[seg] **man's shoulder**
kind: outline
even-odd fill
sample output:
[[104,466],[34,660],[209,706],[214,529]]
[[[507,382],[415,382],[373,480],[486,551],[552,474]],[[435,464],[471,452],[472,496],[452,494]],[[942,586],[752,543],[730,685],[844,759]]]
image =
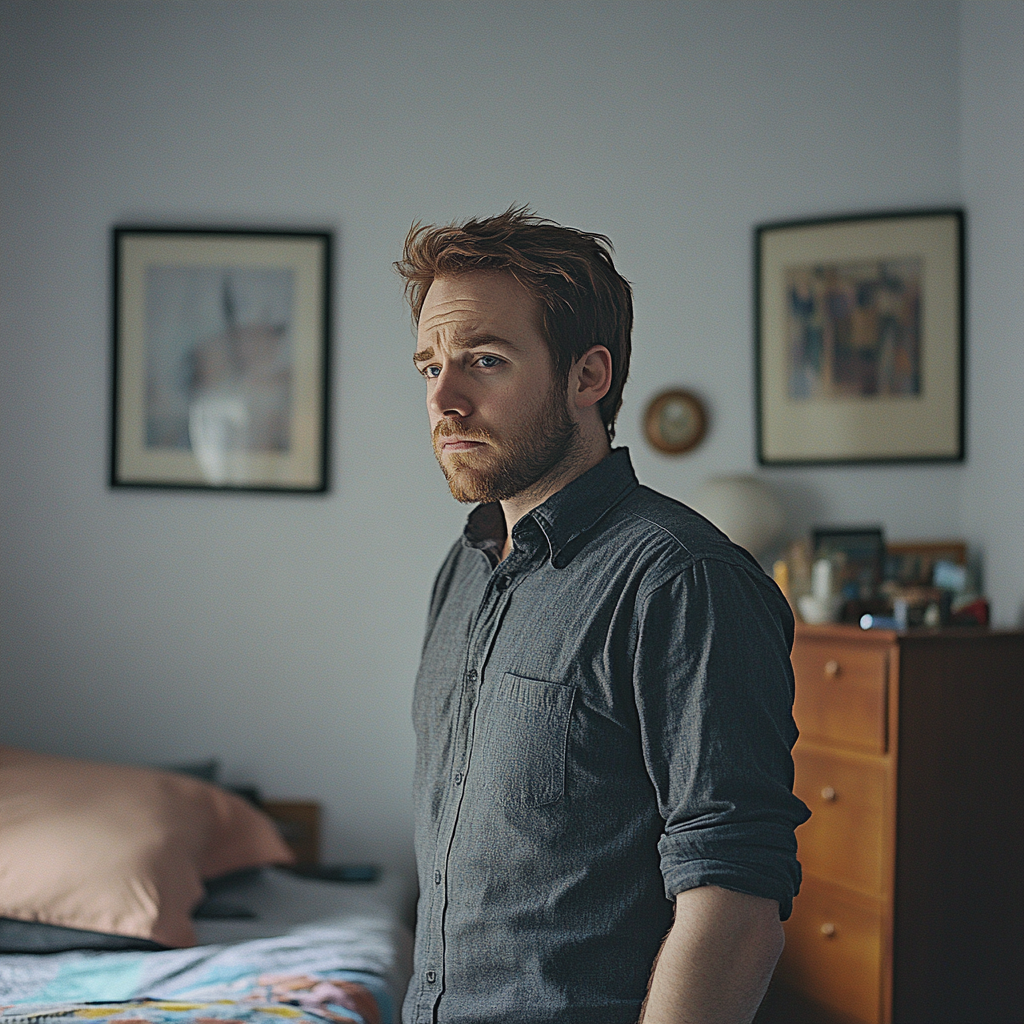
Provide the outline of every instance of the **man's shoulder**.
[[699,562],[708,562],[731,566],[758,577],[765,576],[762,568],[749,553],[732,542],[725,534],[699,513],[682,502],[640,484],[611,509],[598,525],[599,544],[613,544],[646,564],[650,570],[660,570],[657,575],[681,571]]
[[680,501],[640,484],[613,511],[607,527],[615,526],[624,530],[627,536],[635,536],[637,541],[644,542],[663,538],[669,550],[676,549],[681,556],[693,558],[731,556],[741,551],[721,531],[702,515]]
[[750,615],[750,608],[763,608],[767,614],[760,621],[787,621],[790,646],[792,642],[792,617],[783,595],[756,559],[695,510],[677,500],[641,485],[625,498],[605,517],[604,528],[591,554],[598,559],[607,558],[609,571],[636,579],[638,601],[645,602],[659,595],[704,594],[695,601],[694,608],[709,601]]

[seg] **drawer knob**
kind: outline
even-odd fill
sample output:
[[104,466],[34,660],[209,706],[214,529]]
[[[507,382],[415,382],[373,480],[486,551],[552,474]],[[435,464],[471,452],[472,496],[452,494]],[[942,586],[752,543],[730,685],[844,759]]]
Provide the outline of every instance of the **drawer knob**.
[[827,677],[837,677],[840,673],[840,665],[838,661],[834,659],[830,659],[825,663],[824,670]]
[[827,802],[834,802],[837,798],[836,790],[830,786],[825,786],[821,791],[821,798]]
[[834,937],[836,933],[836,928],[834,924],[830,922],[822,923],[820,930],[821,934],[826,938],[830,939]]

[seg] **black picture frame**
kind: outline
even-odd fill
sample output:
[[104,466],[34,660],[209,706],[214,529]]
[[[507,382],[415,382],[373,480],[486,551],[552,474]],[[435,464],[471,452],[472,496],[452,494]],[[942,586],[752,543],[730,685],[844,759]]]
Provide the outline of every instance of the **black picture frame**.
[[825,527],[813,527],[811,534],[813,559],[838,558],[836,588],[846,599],[869,599],[874,597],[883,580],[886,550],[883,528],[879,526]]
[[111,378],[109,486],[116,488],[160,488],[277,493],[324,493],[329,487],[330,388],[333,234],[327,230],[119,225],[111,229]]
[[774,466],[957,462],[965,459],[965,220],[962,208],[940,208],[764,223],[754,228],[754,340],[757,462]]

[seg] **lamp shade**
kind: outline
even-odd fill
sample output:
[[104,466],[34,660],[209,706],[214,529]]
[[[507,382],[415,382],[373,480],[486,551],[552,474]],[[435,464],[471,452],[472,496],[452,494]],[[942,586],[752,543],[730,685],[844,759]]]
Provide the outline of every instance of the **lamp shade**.
[[698,488],[689,504],[725,533],[733,542],[744,548],[756,557],[763,553],[781,533],[785,520],[783,507],[773,490],[758,478],[748,475],[730,475],[710,478]]

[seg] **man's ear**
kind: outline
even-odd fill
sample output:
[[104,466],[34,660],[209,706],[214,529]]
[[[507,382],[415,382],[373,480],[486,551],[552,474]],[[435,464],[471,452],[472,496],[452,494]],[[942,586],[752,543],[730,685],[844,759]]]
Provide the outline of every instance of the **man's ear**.
[[612,358],[609,350],[604,345],[594,345],[573,364],[569,377],[569,397],[578,409],[588,408],[597,404],[609,391],[612,381]]

